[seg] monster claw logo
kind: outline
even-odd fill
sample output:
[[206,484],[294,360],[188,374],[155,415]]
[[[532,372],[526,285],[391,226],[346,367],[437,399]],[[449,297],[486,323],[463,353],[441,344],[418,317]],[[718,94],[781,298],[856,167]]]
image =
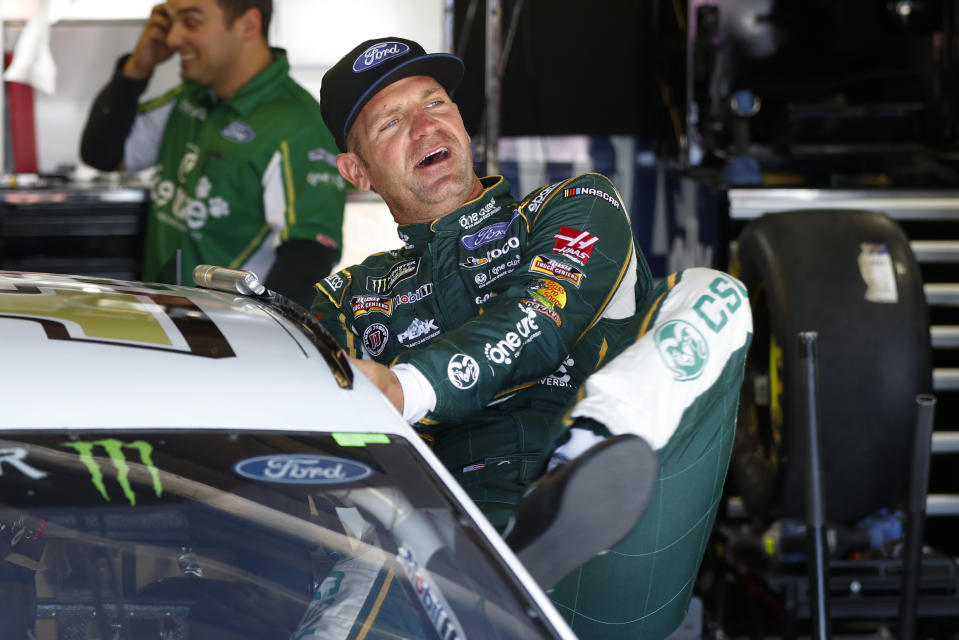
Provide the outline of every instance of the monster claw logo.
[[679,320],[674,320],[663,323],[656,329],[654,337],[659,353],[664,363],[674,374],[676,380],[683,381],[696,379],[701,375],[708,359],[708,349],[706,341],[698,330],[689,323]]
[[132,507],[136,505],[136,496],[129,481],[130,466],[127,461],[123,449],[131,449],[137,451],[142,465],[149,473],[152,479],[153,487],[157,497],[161,497],[163,489],[158,471],[151,458],[152,446],[144,441],[135,441],[127,443],[114,439],[105,439],[88,442],[77,442],[61,443],[61,446],[72,448],[78,452],[80,460],[89,471],[94,485],[107,502],[111,500],[107,492],[99,462],[93,455],[95,447],[102,447],[116,469],[116,480]]

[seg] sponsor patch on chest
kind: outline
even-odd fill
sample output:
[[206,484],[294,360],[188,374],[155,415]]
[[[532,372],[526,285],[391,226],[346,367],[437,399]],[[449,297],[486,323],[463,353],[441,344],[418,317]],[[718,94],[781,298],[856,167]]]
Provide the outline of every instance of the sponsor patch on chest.
[[392,266],[384,276],[374,277],[369,275],[366,280],[366,289],[372,293],[380,295],[388,295],[399,282],[416,274],[419,267],[419,259],[414,259],[400,262]]
[[251,126],[240,121],[232,121],[221,129],[220,133],[223,138],[235,143],[244,143],[252,141],[255,137],[255,132]]
[[381,323],[373,323],[365,329],[362,337],[364,346],[368,353],[374,357],[380,355],[384,350],[388,340],[389,335],[389,331],[387,327]]

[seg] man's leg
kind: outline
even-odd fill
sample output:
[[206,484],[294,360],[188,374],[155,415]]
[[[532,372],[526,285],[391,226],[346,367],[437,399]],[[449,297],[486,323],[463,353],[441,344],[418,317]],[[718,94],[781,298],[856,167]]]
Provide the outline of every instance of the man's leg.
[[[572,408],[567,421],[571,429],[637,435],[659,454],[659,469],[649,504],[637,526],[608,553],[592,559],[563,580],[550,595],[580,638],[654,638],[667,636],[682,621],[717,510],[730,457],[744,362],[752,331],[751,315],[744,287],[731,276],[710,269],[690,269],[666,279],[654,292],[643,315],[636,320],[636,339],[585,382],[585,397]],[[605,472],[615,478],[622,470],[617,465]]]

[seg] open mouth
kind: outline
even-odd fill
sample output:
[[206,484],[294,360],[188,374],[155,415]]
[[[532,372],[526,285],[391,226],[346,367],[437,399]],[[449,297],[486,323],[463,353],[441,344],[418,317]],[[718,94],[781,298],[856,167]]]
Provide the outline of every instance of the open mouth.
[[417,165],[418,168],[428,167],[449,157],[450,153],[448,147],[441,147],[426,155]]

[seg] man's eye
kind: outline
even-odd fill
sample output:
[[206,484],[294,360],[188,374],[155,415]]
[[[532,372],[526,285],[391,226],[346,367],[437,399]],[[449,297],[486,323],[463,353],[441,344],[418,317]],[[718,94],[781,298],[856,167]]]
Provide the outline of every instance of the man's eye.
[[443,104],[443,100],[433,100],[427,104],[427,108],[430,108]]
[[381,130],[384,130],[389,128],[393,126],[398,123],[398,119],[394,118],[387,121],[382,124]]

